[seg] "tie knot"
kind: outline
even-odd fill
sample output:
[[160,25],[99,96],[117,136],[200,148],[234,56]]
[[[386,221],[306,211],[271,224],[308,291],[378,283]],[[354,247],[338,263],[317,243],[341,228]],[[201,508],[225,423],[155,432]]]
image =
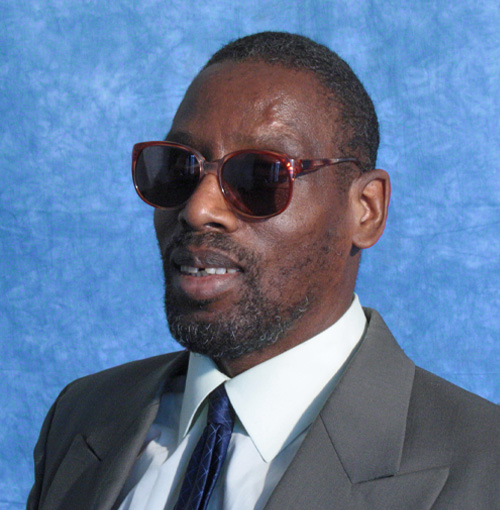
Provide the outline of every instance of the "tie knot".
[[229,427],[232,430],[234,422],[234,411],[232,407],[223,384],[222,384],[211,393],[209,397],[209,405],[207,422]]

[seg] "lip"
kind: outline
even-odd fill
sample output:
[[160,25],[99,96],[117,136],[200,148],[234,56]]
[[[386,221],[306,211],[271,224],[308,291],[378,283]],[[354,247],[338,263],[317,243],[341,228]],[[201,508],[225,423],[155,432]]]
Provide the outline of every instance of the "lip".
[[[172,282],[174,291],[179,291],[191,300],[200,301],[215,301],[231,291],[236,291],[239,286],[239,281],[242,275],[243,269],[234,259],[227,255],[213,250],[203,249],[196,249],[176,248],[172,253],[170,259],[172,270]],[[212,268],[220,268],[233,269],[237,270],[236,272],[221,274],[213,274],[197,276],[181,273],[180,266],[189,266],[201,269],[209,267]]]
[[242,272],[242,268],[234,259],[227,255],[214,250],[204,249],[195,249],[177,248],[173,250],[170,259],[171,263],[178,267],[184,265],[198,268],[215,267],[230,269],[236,269]]

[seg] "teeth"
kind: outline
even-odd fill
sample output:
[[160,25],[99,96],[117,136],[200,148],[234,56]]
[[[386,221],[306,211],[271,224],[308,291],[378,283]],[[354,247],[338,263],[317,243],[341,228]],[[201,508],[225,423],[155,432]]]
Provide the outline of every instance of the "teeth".
[[218,275],[233,274],[239,271],[238,269],[230,268],[231,269],[222,268],[218,267],[218,268],[213,267],[201,268],[197,268],[192,266],[182,265],[180,268],[181,273],[187,274],[198,277],[217,274]]
[[193,267],[189,266],[181,266],[181,272],[190,273],[196,274],[198,272],[198,268]]

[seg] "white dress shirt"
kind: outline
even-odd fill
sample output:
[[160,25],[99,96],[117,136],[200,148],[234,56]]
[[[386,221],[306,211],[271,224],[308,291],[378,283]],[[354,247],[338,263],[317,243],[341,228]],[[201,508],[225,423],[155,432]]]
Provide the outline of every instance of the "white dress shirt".
[[214,362],[205,356],[191,353],[187,375],[176,379],[162,398],[157,418],[150,429],[143,448],[122,491],[120,510],[170,510],[175,506],[188,462],[206,423],[207,405],[206,398],[219,384],[224,384],[229,398],[236,414],[235,424],[224,465],[208,506],[208,510],[258,510],[262,509],[297,451],[309,427],[323,406],[341,374],[343,368],[363,334],[367,320],[356,295],[350,307],[336,323],[313,338],[230,379],[218,370]]

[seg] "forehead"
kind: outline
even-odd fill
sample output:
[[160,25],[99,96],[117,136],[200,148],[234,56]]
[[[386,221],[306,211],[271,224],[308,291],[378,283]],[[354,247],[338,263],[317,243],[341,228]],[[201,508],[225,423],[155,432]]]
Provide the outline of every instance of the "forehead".
[[[286,145],[290,155],[305,157],[325,157],[325,150],[331,146],[337,127],[337,111],[323,86],[311,72],[286,68],[280,65],[272,65],[261,62],[247,62],[241,63],[225,62],[211,66],[200,73],[190,86],[176,114],[169,137],[185,143],[196,143],[199,148],[204,144],[231,145],[231,150],[253,146],[278,150],[280,145]],[[220,149],[228,153],[229,148]]]

